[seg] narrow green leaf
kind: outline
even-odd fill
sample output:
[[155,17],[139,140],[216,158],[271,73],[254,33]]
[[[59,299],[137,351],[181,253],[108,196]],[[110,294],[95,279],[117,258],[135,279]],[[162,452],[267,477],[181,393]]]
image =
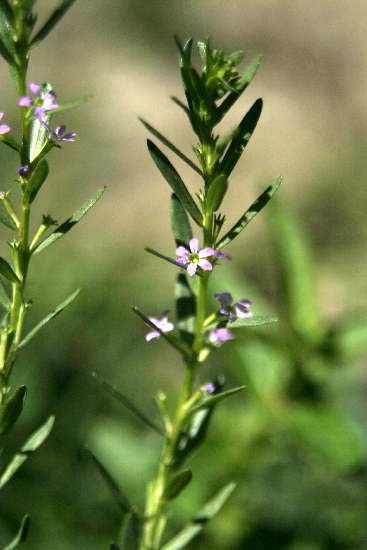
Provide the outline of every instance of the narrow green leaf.
[[209,407],[239,392],[244,390],[247,387],[243,385],[238,387],[237,387],[206,397],[195,406],[191,410],[192,413],[198,412],[198,411]]
[[103,187],[98,189],[94,195],[89,199],[69,218],[59,226],[55,230],[51,235],[41,242],[39,246],[35,249],[34,254],[36,254],[42,251],[70,231],[80,220],[94,205],[101,197],[107,187]]
[[214,517],[223,506],[234,490],[236,485],[233,483],[229,483],[199,511],[188,525],[177,535],[170,541],[162,547],[162,550],[180,550],[186,547],[204,528],[208,521]]
[[22,412],[25,398],[26,394],[26,388],[23,384],[23,386],[19,387],[12,397],[12,398],[5,402],[0,409],[0,434],[5,436],[13,426]]
[[185,343],[191,347],[195,328],[196,298],[188,282],[187,274],[181,273],[177,276],[175,288],[176,309],[177,327],[179,331],[180,337]]
[[270,210],[271,236],[273,241],[274,257],[280,277],[280,287],[283,294],[281,301],[286,306],[285,313],[294,332],[307,342],[313,344],[318,344],[323,337],[323,333],[316,287],[314,263],[311,250],[304,234],[299,224],[293,217],[291,212],[284,208],[279,201],[273,201]]
[[122,528],[121,534],[119,538],[119,546],[116,545],[116,549],[119,548],[122,550],[138,550],[139,546],[141,527],[141,521],[139,517],[135,514],[129,514],[125,515]]
[[192,198],[183,181],[173,166],[168,159],[152,141],[148,140],[147,143],[149,151],[157,167],[180,201],[182,205],[190,215],[195,222],[200,226],[202,226],[202,215],[194,200]]
[[20,282],[18,278],[6,260],[1,257],[0,258],[0,274],[2,275],[8,280],[13,283],[18,283]]
[[354,358],[359,356],[363,356],[367,354],[367,321],[366,314],[363,315],[360,313],[353,316],[354,317],[344,318],[344,317],[333,326],[331,328],[323,343],[323,348],[340,358],[346,360]]
[[[20,152],[21,147],[18,144],[9,134],[4,134],[0,136],[0,143],[3,143],[12,149],[17,152]],[[0,43],[0,54],[1,52],[1,41]]]
[[255,129],[261,114],[263,104],[262,99],[258,99],[252,106],[241,121],[227,150],[220,164],[221,172],[223,172],[228,178],[236,165],[249,141]]
[[168,262],[173,265],[182,270],[185,270],[185,267],[179,264],[173,259],[160,253],[149,247],[145,247],[144,250],[149,253],[159,258]]
[[18,349],[22,348],[50,321],[58,315],[69,305],[73,302],[80,292],[80,289],[77,289],[67,298],[61,303],[49,314],[36,325],[21,341],[18,347]]
[[246,68],[244,73],[236,84],[236,91],[228,95],[222,102],[218,108],[218,122],[220,121],[242,94],[251,82],[255,76],[259,67],[261,62],[262,56],[260,55],[250,62],[250,63]]
[[63,0],[56,8],[41,28],[36,34],[31,41],[31,45],[32,47],[36,45],[46,38],[48,35],[62,18],[74,3],[76,0]]
[[216,244],[216,248],[223,248],[232,241],[267,204],[278,189],[283,179],[282,177],[277,177],[274,181],[256,200],[246,211],[233,226]]
[[195,171],[200,175],[202,175],[201,169],[188,157],[183,153],[171,142],[157,130],[142,118],[139,117],[139,119],[148,131],[150,132],[165,145]]
[[220,206],[226,193],[228,186],[228,181],[227,176],[223,174],[219,174],[210,185],[206,198],[205,203],[205,207],[207,212],[215,212]]
[[93,372],[92,375],[106,392],[108,393],[123,405],[127,409],[140,420],[159,434],[164,435],[163,430],[149,418],[136,407],[135,404],[130,401],[130,399],[123,395],[116,387],[111,385],[100,377],[96,372]]
[[[15,60],[11,54],[8,50],[3,40],[0,37],[0,54],[8,64],[12,66],[16,65],[16,64]],[[0,26],[0,33],[2,32],[1,25]]]
[[183,355],[187,357],[190,353],[190,350],[179,341],[171,332],[165,333],[158,327],[143,313],[136,306],[132,306],[132,309],[136,315],[140,317],[146,324],[154,330],[160,333],[160,334],[169,344]]
[[0,53],[8,63],[12,66],[16,66],[16,51],[13,38],[15,32],[13,26],[13,15],[11,9],[6,1],[0,1]]
[[164,492],[163,498],[166,500],[171,500],[177,497],[184,489],[188,485],[192,479],[192,473],[188,468],[174,475],[172,479],[169,482]]
[[26,541],[28,535],[30,524],[30,519],[28,515],[25,515],[22,520],[21,524],[15,538],[7,545],[2,549],[5,550],[14,550],[22,543]]
[[2,473],[0,479],[0,489],[11,479],[16,472],[36,449],[37,450],[40,446],[43,443],[50,433],[54,424],[55,416],[50,416],[44,424],[39,429],[34,432],[15,455]]
[[180,100],[176,97],[174,96],[170,96],[171,100],[183,110],[190,119],[190,112],[187,106]]
[[136,515],[136,511],[130,503],[126,496],[122,493],[118,485],[102,463],[89,449],[86,449],[88,453],[104,480],[112,495],[116,501],[122,513],[130,513]]
[[274,316],[266,316],[261,315],[245,318],[238,318],[229,325],[230,328],[233,329],[245,327],[251,327],[264,325],[273,324],[278,322],[278,318]]
[[0,303],[6,311],[9,311],[11,305],[11,301],[5,289],[1,280],[0,281]]
[[16,230],[16,226],[13,220],[6,210],[1,207],[1,203],[0,205],[0,222],[5,226],[12,230]]
[[[32,121],[31,126],[30,134],[29,153],[30,162],[33,162],[40,154],[48,142],[49,140],[49,133],[45,126],[36,118]],[[49,118],[48,116],[46,121],[47,123]]]
[[76,108],[82,105],[91,99],[93,96],[89,94],[90,95],[85,95],[75,99],[67,101],[61,104],[57,108],[52,110],[52,114],[53,114]]
[[32,203],[36,197],[47,177],[49,172],[48,162],[45,160],[41,160],[37,165],[30,178],[28,184],[28,191],[30,203]]
[[184,246],[187,245],[192,237],[192,232],[188,216],[176,194],[172,194],[171,199],[171,225],[174,238],[177,246],[182,245]]

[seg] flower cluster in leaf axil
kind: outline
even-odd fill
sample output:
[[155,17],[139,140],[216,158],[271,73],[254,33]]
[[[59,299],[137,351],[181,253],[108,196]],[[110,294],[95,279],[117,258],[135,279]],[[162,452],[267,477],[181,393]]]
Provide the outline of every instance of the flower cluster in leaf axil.
[[53,129],[50,127],[49,122],[50,114],[61,106],[56,102],[56,94],[51,85],[47,83],[41,85],[32,81],[28,87],[30,91],[31,95],[23,96],[19,99],[18,104],[19,106],[28,108],[33,115],[46,129],[49,133],[49,136],[56,141],[71,142],[75,141],[76,133],[74,132],[66,132],[66,125],[60,125]]
[[[0,124],[0,135],[1,135],[5,134],[9,132],[11,128],[6,124],[2,123],[4,124]],[[0,112],[0,122],[5,114],[2,112]]]

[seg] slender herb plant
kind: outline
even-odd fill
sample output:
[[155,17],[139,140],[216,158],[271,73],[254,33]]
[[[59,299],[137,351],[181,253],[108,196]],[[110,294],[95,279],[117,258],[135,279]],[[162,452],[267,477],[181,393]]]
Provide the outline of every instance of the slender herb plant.
[[[60,104],[53,88],[49,83],[28,82],[28,68],[31,50],[47,37],[58,22],[72,5],[75,0],[63,0],[44,24],[34,31],[37,20],[33,0],[0,0],[0,54],[9,66],[12,78],[15,82],[18,96],[19,116],[19,132],[12,130],[6,121],[6,115],[0,111],[0,142],[10,148],[18,157],[18,170],[15,187],[2,180],[0,195],[0,221],[12,233],[7,243],[10,249],[9,260],[0,256],[0,297],[1,313],[0,340],[0,434],[2,447],[4,437],[13,427],[22,411],[27,388],[23,385],[14,391],[11,387],[11,376],[18,353],[47,323],[55,317],[75,299],[79,291],[73,293],[25,335],[24,330],[26,318],[32,304],[27,295],[27,278],[33,259],[70,230],[102,195],[104,189],[100,189],[60,226],[50,215],[44,215],[33,231],[31,223],[32,208],[49,174],[49,164],[46,158],[55,148],[60,149],[63,144],[75,141],[76,133],[67,131],[64,125],[53,126],[52,119],[54,114],[79,105],[85,98]],[[27,458],[47,437],[55,420],[51,417],[26,442],[0,474],[0,488],[4,486]],[[25,539],[30,519],[26,515],[15,539],[7,548],[14,548]]]
[[[94,459],[126,516],[125,526],[117,543],[112,545],[110,549],[159,550],[177,550],[186,547],[218,511],[236,486],[231,483],[222,489],[194,516],[192,521],[168,542],[163,542],[170,511],[170,504],[185,489],[192,479],[192,471],[184,465],[192,453],[203,443],[214,408],[221,401],[243,390],[244,386],[224,390],[222,380],[214,379],[204,384],[198,382],[200,371],[212,352],[235,337],[235,330],[276,322],[274,317],[252,315],[250,301],[237,296],[233,299],[229,288],[215,294],[217,306],[214,310],[210,306],[211,300],[209,282],[220,264],[224,264],[231,259],[223,250],[233,241],[269,201],[282,182],[279,176],[244,212],[233,226],[222,232],[226,217],[221,210],[224,197],[228,191],[230,178],[257,125],[262,109],[262,100],[258,98],[236,128],[221,137],[214,130],[254,78],[260,62],[260,56],[253,60],[241,75],[237,68],[244,56],[243,50],[226,55],[223,50],[213,49],[208,41],[197,43],[202,65],[200,72],[195,67],[192,60],[192,39],[183,44],[176,40],[179,51],[181,75],[187,103],[175,97],[171,98],[185,113],[196,136],[197,143],[193,148],[197,161],[193,161],[155,128],[142,119],[144,125],[152,135],[191,168],[201,184],[195,199],[190,193],[178,172],[156,144],[148,139],[148,150],[154,162],[171,189],[171,214],[172,230],[176,246],[175,259],[150,248],[146,250],[179,270],[176,286],[176,321],[170,320],[166,311],[159,318],[146,315],[137,306],[132,309],[150,328],[145,338],[148,342],[160,338],[174,348],[182,358],[185,368],[177,402],[173,404],[162,391],[156,398],[161,418],[161,425],[149,419],[115,388],[100,379],[104,388],[160,434],[165,439],[156,475],[147,488],[144,512],[139,512],[120,491],[108,472],[95,456]],[[192,221],[197,229],[192,231]]]

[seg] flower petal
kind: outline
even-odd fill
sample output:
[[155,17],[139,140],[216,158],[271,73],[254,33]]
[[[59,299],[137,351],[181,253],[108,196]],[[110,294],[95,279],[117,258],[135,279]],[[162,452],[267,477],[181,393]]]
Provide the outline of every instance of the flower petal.
[[189,251],[184,246],[180,246],[176,248],[176,256],[187,256],[189,255]]
[[156,339],[160,337],[160,333],[157,331],[149,331],[145,336],[145,340],[148,342],[154,339]]
[[200,258],[204,258],[206,257],[213,256],[215,255],[215,251],[213,248],[207,247],[202,249],[198,252]]
[[189,242],[190,249],[192,253],[196,253],[198,252],[199,244],[198,239],[196,238],[192,238]]
[[212,264],[207,260],[205,259],[200,259],[197,265],[199,265],[200,268],[206,271],[211,271],[213,268]]
[[231,294],[228,292],[225,292],[221,293],[215,293],[214,295],[215,299],[219,301],[219,302],[222,306],[229,305],[231,304],[233,299]]
[[195,275],[195,274],[197,270],[198,264],[199,263],[189,263],[188,268],[187,266],[187,271],[190,277],[191,276]]
[[33,94],[38,95],[41,89],[41,86],[38,84],[34,82],[30,82],[28,86],[29,89]]
[[9,126],[6,124],[1,124],[0,127],[0,135],[3,134],[8,133],[10,130],[10,126]]

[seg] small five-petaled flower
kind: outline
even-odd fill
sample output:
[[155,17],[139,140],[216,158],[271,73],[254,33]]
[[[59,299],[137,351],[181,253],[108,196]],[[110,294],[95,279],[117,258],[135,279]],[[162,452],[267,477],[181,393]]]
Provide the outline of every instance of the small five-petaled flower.
[[[2,123],[4,124],[0,124],[0,135],[7,133],[10,131],[10,126],[7,126],[9,125]],[[5,114],[2,112],[0,112],[0,122]]]
[[216,258],[216,250],[210,247],[206,247],[201,249],[199,247],[199,242],[197,238],[192,238],[189,242],[189,249],[183,246],[176,247],[176,260],[177,264],[185,266],[189,276],[193,276],[197,271],[198,267],[205,271],[210,271],[214,268],[212,262],[207,259],[211,257]]
[[152,330],[148,332],[145,336],[145,340],[148,342],[161,336],[161,332],[166,333],[174,330],[174,325],[168,319],[167,312],[164,312],[162,318],[160,319],[153,317],[149,317],[149,321],[160,330]]
[[23,96],[18,100],[18,105],[29,108],[32,107],[34,116],[41,121],[45,120],[47,112],[58,108],[60,106],[56,101],[56,94],[50,86],[42,86],[34,82],[30,82],[28,86],[29,90],[34,97],[30,96]]
[[233,304],[233,300],[232,295],[228,292],[221,293],[217,293],[213,296],[217,299],[221,306],[219,310],[220,315],[227,317],[230,322],[234,321],[238,318],[245,318],[252,317],[252,312],[248,310],[251,306],[251,302],[246,299],[242,299],[237,302]]

